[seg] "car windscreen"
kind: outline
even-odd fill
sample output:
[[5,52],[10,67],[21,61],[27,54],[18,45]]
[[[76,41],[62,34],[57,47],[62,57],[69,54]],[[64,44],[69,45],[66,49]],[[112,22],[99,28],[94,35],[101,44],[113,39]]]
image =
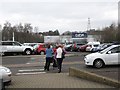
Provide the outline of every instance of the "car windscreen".
[[100,45],[97,44],[95,45],[94,46],[94,47],[98,47]]
[[101,54],[111,49],[113,47],[111,46],[109,47],[108,47],[105,49],[99,52],[101,53]]

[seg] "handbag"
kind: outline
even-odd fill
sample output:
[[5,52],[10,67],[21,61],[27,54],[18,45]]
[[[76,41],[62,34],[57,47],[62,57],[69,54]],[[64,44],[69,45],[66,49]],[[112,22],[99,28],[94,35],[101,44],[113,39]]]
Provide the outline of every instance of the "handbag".
[[65,53],[63,49],[62,56],[63,60],[65,57]]

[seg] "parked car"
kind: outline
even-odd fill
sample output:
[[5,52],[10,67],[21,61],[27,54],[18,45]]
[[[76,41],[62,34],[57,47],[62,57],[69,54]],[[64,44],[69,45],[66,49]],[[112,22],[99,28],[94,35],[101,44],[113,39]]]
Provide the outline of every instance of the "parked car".
[[100,43],[101,42],[88,42],[87,45],[89,46],[86,47],[86,51],[90,51],[90,53],[92,49],[95,48],[99,47]]
[[35,43],[22,43],[26,46],[32,46],[32,47],[37,44]]
[[86,55],[84,59],[86,65],[89,66],[89,65],[93,66],[97,68],[100,68],[106,65],[119,64],[120,64],[120,60],[119,62],[118,57],[120,54],[120,45],[113,45],[105,49],[100,52],[98,52]]
[[101,44],[97,47],[95,47],[91,49],[91,52],[96,52],[104,50],[101,48],[103,48],[105,44]]
[[71,48],[71,51],[75,51],[76,52],[80,51],[79,48],[81,46],[85,44],[78,43],[74,43]]
[[[38,48],[36,49],[36,53],[41,55],[45,55],[46,47],[47,49],[47,44],[39,44]],[[54,46],[52,46],[54,53],[56,51],[56,47]]]
[[48,47],[44,44],[39,44],[39,45],[36,50],[37,55],[38,54],[43,55],[45,54],[46,47]]
[[4,56],[4,54],[13,53],[23,53],[27,55],[28,55],[32,54],[33,50],[33,47],[29,46],[22,45],[22,44],[16,41],[1,41],[1,46],[0,46],[2,49],[1,50],[3,51],[1,51]]
[[110,46],[115,45],[112,43],[105,43],[98,46],[99,47],[92,48],[91,52],[96,52],[101,51],[109,47]]
[[36,54],[37,54],[37,50],[40,44],[35,44],[33,47],[33,53]]
[[73,44],[67,44],[69,45],[65,45],[64,47],[66,51],[71,51],[72,45]]
[[89,46],[86,44],[84,45],[83,45],[79,47],[79,51],[84,52],[87,50],[85,49]]
[[11,82],[11,75],[12,73],[9,68],[2,66],[0,66],[0,79],[4,81],[2,82],[6,84]]

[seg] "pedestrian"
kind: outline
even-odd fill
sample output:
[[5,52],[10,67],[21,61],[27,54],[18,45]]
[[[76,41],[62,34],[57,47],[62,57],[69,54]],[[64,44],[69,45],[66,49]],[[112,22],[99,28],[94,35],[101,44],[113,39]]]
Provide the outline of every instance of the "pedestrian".
[[49,44],[48,47],[46,49],[46,64],[45,62],[44,70],[48,69],[46,70],[49,71],[49,67],[51,62],[52,62],[53,58],[53,53],[54,53],[52,48],[50,46]]
[[58,73],[62,72],[61,71],[63,59],[64,58],[63,55],[64,52],[62,48],[62,45],[58,45],[58,47],[56,51],[56,56],[58,68]]

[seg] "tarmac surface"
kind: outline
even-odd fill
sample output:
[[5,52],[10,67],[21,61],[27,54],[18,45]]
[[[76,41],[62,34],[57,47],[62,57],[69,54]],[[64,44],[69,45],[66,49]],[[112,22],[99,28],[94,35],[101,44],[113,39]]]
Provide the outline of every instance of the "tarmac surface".
[[[79,55],[74,56],[74,55],[68,58],[66,56],[66,58],[63,63],[63,67],[64,67],[62,72],[61,73],[57,73],[57,69],[53,70],[52,71],[52,67],[49,72],[43,70],[37,73],[38,74],[33,74],[34,72],[33,73],[28,75],[24,73],[23,75],[18,73],[19,74],[16,74],[17,72],[13,75],[12,76],[12,81],[11,85],[7,86],[6,85],[6,90],[12,89],[15,88],[104,88],[102,89],[106,88],[106,89],[110,88],[114,88],[114,87],[103,84],[102,84],[95,82],[86,80],[81,78],[73,77],[69,76],[68,69],[69,66],[71,66],[83,69],[87,71],[89,71],[93,73],[101,75],[112,78],[117,80],[118,78],[118,71],[119,67],[114,69],[114,66],[109,68],[109,69],[104,68],[102,69],[96,69],[89,67],[91,68],[86,68],[83,61],[84,53],[83,55],[81,54],[81,55],[77,56]],[[31,56],[36,58],[35,59],[35,60],[30,59],[32,60],[30,62],[26,64],[22,64],[22,62],[21,60],[20,62],[21,64],[6,64],[5,66],[9,67],[14,70],[15,69],[22,69],[27,68],[25,69],[30,69],[30,67],[36,69],[36,68],[39,69],[41,65],[43,68],[44,62],[41,62],[37,61],[41,58],[38,56]],[[79,60],[81,57],[81,61]],[[6,56],[5,58],[7,58]],[[13,60],[12,58],[11,60]],[[27,62],[26,60],[25,62]],[[111,71],[112,69],[112,73]],[[9,60],[9,57],[8,58]],[[77,61],[74,61],[75,60]],[[23,67],[25,68],[22,68]]]

